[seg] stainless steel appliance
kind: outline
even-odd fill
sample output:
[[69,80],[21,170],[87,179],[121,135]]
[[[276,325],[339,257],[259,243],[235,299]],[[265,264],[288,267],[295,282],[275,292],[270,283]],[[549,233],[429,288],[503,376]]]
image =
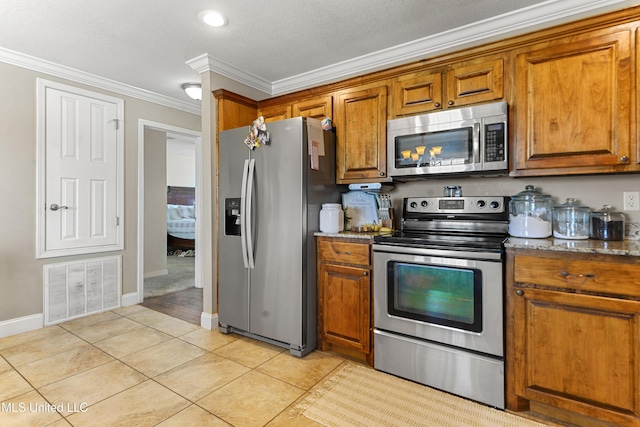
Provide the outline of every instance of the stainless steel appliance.
[[387,129],[388,175],[397,180],[404,180],[414,178],[422,178],[426,175],[475,174],[488,175],[506,174],[508,170],[508,142],[507,113],[508,109],[506,101],[442,111],[420,115],[388,120]]
[[304,356],[316,347],[316,249],[313,233],[319,229],[319,214],[322,203],[340,201],[340,195],[335,183],[335,155],[334,134],[323,130],[324,142],[320,145],[319,170],[311,169],[306,118],[295,118],[266,124],[271,139],[268,144],[250,151],[244,142],[249,132],[249,127],[220,132],[219,163],[219,216],[220,220],[219,233],[218,297],[220,330],[225,333],[235,332],[288,348],[293,355]]
[[500,408],[505,408],[504,381],[503,313],[504,243],[508,235],[508,197],[412,197],[404,200],[401,230],[389,236],[377,236],[373,245],[374,285],[374,357],[376,369]]

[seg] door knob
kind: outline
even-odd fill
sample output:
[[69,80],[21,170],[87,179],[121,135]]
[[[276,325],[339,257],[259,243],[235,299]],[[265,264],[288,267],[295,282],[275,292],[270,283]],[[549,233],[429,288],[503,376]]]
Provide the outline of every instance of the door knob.
[[68,209],[68,207],[66,206],[59,206],[59,205],[54,203],[50,205],[50,210],[55,211],[56,211],[60,209]]

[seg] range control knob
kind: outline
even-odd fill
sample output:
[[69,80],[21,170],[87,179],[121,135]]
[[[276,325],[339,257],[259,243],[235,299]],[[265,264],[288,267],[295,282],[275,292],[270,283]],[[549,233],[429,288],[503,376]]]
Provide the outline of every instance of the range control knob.
[[417,208],[417,204],[414,200],[414,202],[411,202],[410,205],[411,208]]
[[478,200],[477,202],[477,206],[480,208],[484,208],[486,206],[486,202],[483,200]]
[[421,205],[424,209],[425,208],[428,206],[428,202],[425,200],[424,199],[421,203]]
[[490,208],[492,209],[496,209],[500,207],[500,203],[497,201],[492,201],[490,204]]

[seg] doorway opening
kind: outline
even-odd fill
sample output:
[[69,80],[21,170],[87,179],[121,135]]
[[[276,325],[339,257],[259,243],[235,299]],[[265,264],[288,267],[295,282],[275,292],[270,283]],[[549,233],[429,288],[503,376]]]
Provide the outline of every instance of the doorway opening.
[[[197,252],[196,247],[201,228],[197,222],[195,212],[196,201],[195,192],[201,185],[201,175],[196,157],[201,150],[201,133],[160,123],[140,120],[138,128],[138,277],[137,290],[139,303],[155,310],[199,325],[202,312],[202,264]],[[175,233],[171,227],[184,227],[184,233]]]

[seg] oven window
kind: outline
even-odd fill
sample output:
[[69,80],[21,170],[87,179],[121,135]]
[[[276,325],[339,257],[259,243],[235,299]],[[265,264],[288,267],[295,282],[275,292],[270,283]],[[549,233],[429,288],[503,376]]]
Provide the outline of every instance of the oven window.
[[467,164],[473,162],[473,150],[472,127],[451,130],[399,136],[395,137],[395,168],[406,168],[432,166],[440,166],[462,164]]
[[476,269],[396,262],[389,262],[388,267],[388,310],[391,315],[447,326],[474,332],[482,332],[482,272]]

